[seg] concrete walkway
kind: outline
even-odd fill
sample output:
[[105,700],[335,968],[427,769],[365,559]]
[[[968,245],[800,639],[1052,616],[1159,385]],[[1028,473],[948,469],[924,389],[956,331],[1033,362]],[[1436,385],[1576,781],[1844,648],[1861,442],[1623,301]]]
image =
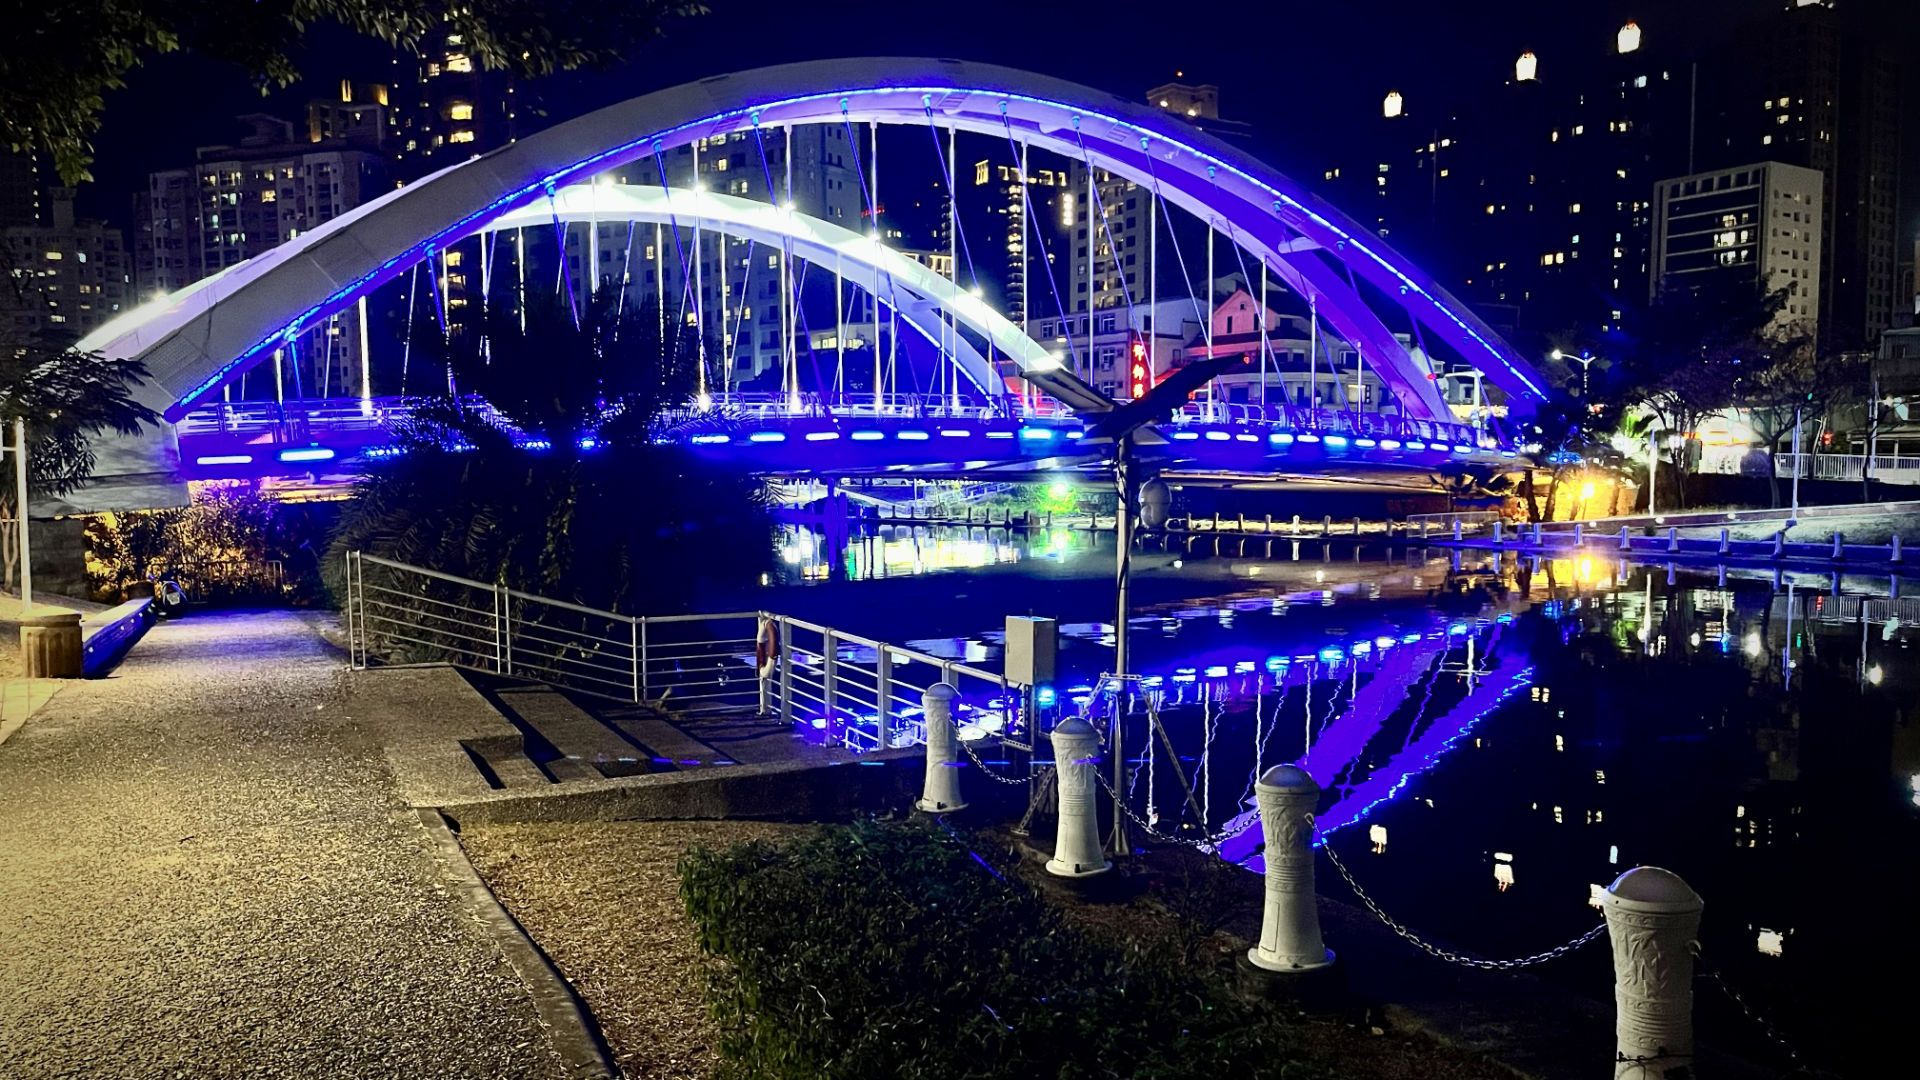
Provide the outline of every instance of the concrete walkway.
[[556,1077],[561,1072],[525,989],[481,927],[467,918],[444,886],[418,819],[397,800],[379,749],[344,711],[345,659],[317,633],[318,617],[273,612],[199,616],[155,628],[112,679],[67,685],[0,748],[0,1078],[110,1077]]

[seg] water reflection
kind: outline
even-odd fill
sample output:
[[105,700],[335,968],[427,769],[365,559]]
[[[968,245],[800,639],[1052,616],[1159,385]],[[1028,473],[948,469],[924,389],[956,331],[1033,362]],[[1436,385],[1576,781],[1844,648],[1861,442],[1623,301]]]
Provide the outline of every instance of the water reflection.
[[[1821,1066],[1870,1075],[1875,1055],[1903,1049],[1904,985],[1920,954],[1907,928],[1920,888],[1920,669],[1914,649],[1920,601],[1897,592],[1916,583],[1820,574],[1725,573],[1623,563],[1602,551],[1548,560],[1303,542],[1210,545],[1141,555],[1142,562],[1193,586],[1189,598],[1140,605],[1131,624],[1143,691],[1157,696],[1164,737],[1138,717],[1123,728],[1128,806],[1157,832],[1192,840],[1216,836],[1222,858],[1257,867],[1258,829],[1249,829],[1250,783],[1262,766],[1298,760],[1329,790],[1319,812],[1322,834],[1387,910],[1427,933],[1488,956],[1523,955],[1567,939],[1593,924],[1595,891],[1632,864],[1664,865],[1683,874],[1708,901],[1704,953]],[[1034,583],[1068,574],[1103,580],[1113,553],[1085,534],[1015,534],[977,529],[963,535],[880,536],[884,558],[844,562],[852,591],[866,578],[973,561],[967,590],[1006,611],[1026,610]],[[1061,708],[1098,707],[1093,688],[1111,656],[1112,625],[1091,619],[1063,625]],[[1002,645],[995,616],[983,615],[972,631],[911,642],[925,651],[992,666]],[[1763,1045],[1743,1018],[1703,991],[1698,1007],[1704,1033],[1736,1047]],[[1593,994],[1607,985],[1605,949],[1587,949],[1546,972]],[[926,622],[924,610],[890,614],[902,639]]]

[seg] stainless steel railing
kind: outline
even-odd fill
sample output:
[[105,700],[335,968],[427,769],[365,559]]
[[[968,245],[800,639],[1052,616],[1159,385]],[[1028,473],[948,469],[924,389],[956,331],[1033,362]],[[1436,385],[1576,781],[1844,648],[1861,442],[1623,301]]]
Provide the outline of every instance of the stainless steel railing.
[[448,664],[536,681],[585,694],[689,710],[733,709],[777,716],[855,752],[909,746],[925,742],[921,694],[943,681],[959,690],[955,719],[971,738],[1020,739],[1036,712],[1034,688],[992,671],[792,617],[763,611],[636,617],[579,605],[357,552],[347,553],[345,618],[352,667]]

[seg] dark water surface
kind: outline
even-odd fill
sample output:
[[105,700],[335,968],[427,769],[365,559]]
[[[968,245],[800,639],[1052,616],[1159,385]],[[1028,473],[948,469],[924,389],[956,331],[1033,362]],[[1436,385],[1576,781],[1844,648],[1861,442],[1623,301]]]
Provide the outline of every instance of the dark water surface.
[[[1575,936],[1599,921],[1590,893],[1632,865],[1660,865],[1679,873],[1706,899],[1702,953],[1817,1066],[1853,1075],[1882,1075],[1910,1054],[1920,868],[1920,617],[1920,581],[1818,576],[1739,576],[1615,563],[1604,555],[1546,562],[1336,543],[1207,542],[1138,554],[1132,641],[1143,692],[1154,694],[1199,811],[1190,808],[1166,752],[1144,756],[1145,723],[1127,725],[1129,807],[1158,831],[1186,842],[1214,842],[1225,858],[1252,866],[1254,831],[1239,834],[1254,767],[1301,759],[1328,791],[1319,820],[1324,836],[1387,911],[1420,933],[1487,957],[1531,955]],[[758,603],[922,650],[996,668],[1005,614],[1048,614],[1062,623],[1060,707],[1087,696],[1111,659],[1112,541],[1084,534],[890,529],[830,553],[813,533],[787,534],[780,578]],[[1697,986],[1702,1035],[1767,1061],[1766,1038],[1705,981]],[[1600,998],[1611,991],[1605,940],[1540,971]],[[1323,893],[1348,894],[1323,860]]]

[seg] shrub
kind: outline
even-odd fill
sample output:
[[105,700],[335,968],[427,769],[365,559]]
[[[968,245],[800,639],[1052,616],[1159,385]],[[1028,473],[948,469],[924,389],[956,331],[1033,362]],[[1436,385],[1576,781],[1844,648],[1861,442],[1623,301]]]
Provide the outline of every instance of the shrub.
[[756,841],[722,851],[694,850],[681,862],[682,896],[704,951],[718,959],[709,976],[709,1006],[720,1027],[721,1077],[803,1079],[887,1077],[962,1080],[973,1078],[1134,1077],[1166,1080],[1223,1076],[1306,1077],[1323,1075],[1289,1048],[1288,1030],[1269,1011],[1240,1002],[1155,954],[1107,947],[1083,937],[1013,875],[994,869],[956,837],[930,825],[866,823],[822,830],[780,848]]

